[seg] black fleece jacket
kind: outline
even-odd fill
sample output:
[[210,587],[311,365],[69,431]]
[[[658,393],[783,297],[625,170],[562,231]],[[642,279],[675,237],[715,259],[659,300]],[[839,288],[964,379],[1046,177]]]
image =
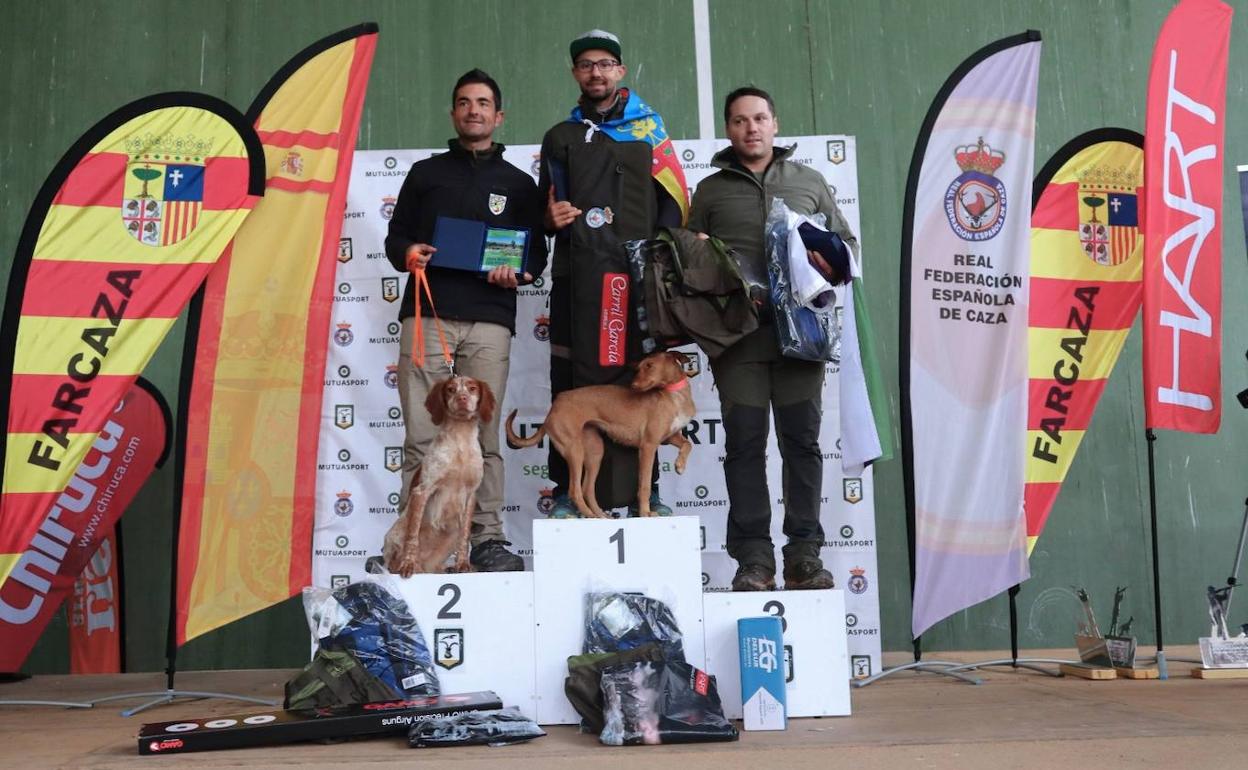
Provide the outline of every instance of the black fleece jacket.
[[[547,252],[543,229],[544,201],[531,177],[503,159],[504,146],[496,143],[486,151],[468,151],[454,138],[448,143],[449,151],[413,164],[404,182],[394,208],[385,243],[387,257],[396,270],[406,273],[406,250],[414,243],[432,244],[437,216],[474,220],[497,226],[529,228],[530,238],[526,272],[538,277],[546,267]],[[514,331],[517,291],[488,284],[484,275],[455,269],[430,267],[426,270],[438,316],[448,319],[496,323]],[[399,314],[399,320],[415,315],[414,280],[409,272]],[[499,214],[490,212],[490,195],[504,196],[505,202]],[[431,316],[430,309],[422,297],[421,315]]]

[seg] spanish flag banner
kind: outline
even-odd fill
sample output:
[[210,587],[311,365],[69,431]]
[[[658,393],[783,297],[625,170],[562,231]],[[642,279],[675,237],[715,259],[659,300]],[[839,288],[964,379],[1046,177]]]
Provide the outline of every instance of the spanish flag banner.
[[1106,128],[1083,133],[1062,147],[1036,177],[1033,193],[1029,327],[1029,385],[1025,488],[1028,555],[1034,548],[1142,302],[1143,239],[1140,228],[1143,177],[1143,135],[1126,129]]
[[60,562],[70,544],[65,538],[90,502],[71,481],[118,404],[263,192],[263,158],[257,137],[242,115],[221,100],[194,93],[165,93],[125,105],[91,128],[63,157],[39,191],[22,231],[10,278],[0,339],[0,412],[7,430],[0,452],[3,457],[3,486],[0,498],[0,584],[31,546],[51,562]]
[[377,33],[376,24],[364,24],[329,36],[301,51],[270,80],[248,111],[263,144],[267,165],[266,196],[207,282],[195,330],[188,331],[188,360],[193,356],[194,375],[182,415],[184,446],[182,500],[178,553],[176,639],[179,644],[292,596],[310,582],[315,472],[333,284],[349,174]]

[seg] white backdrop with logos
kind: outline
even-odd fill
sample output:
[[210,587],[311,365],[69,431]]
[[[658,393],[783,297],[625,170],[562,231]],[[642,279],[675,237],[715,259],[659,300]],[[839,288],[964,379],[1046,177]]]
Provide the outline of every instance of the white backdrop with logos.
[[[382,537],[395,518],[404,432],[397,391],[398,307],[406,278],[392,269],[384,253],[384,237],[398,192],[411,164],[443,150],[356,151],[339,254],[318,463],[313,578],[316,585],[331,586],[363,577],[365,558],[380,553]],[[870,468],[860,477],[845,478],[840,469],[837,363],[828,363],[821,440],[825,460],[821,519],[825,532],[823,559],[845,593],[851,672],[860,676],[880,670],[880,625],[873,486]],[[694,446],[685,474],[672,471],[675,449],[660,448],[662,499],[680,515],[697,515],[701,522],[703,585],[706,591],[727,591],[735,566],[725,550],[727,499],[722,468],[724,441],[717,394],[705,354],[689,346],[697,371],[691,382],[698,412],[686,431]],[[518,409],[517,424],[531,426],[540,423],[549,407],[548,274],[520,290],[510,376],[502,414]],[[504,444],[503,455],[507,474],[503,518],[509,541],[532,564],[531,522],[551,507],[545,446],[511,451]],[[860,232],[855,138],[834,135],[777,139],[777,143],[798,145],[792,159],[821,171],[855,232]],[[709,162],[723,142],[689,140],[675,142],[691,190],[716,170]],[[768,481],[773,497],[773,542],[783,545],[780,457],[773,434],[768,445]],[[508,147],[505,159],[537,178],[538,145]],[[869,250],[864,250],[866,281],[872,272]]]

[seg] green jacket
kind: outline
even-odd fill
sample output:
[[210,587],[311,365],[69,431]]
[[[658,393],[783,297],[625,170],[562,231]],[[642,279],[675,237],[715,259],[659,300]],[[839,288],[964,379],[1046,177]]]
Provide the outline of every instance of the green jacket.
[[858,244],[822,175],[810,167],[788,160],[796,147],[774,148],[774,158],[760,178],[741,165],[730,145],[715,155],[711,164],[721,170],[699,183],[693,198],[688,229],[716,236],[736,253],[743,275],[749,283],[768,286],[764,237],[766,218],[774,198],[779,196],[796,213],[808,215],[823,213],[827,218],[827,229],[838,234],[857,255]]

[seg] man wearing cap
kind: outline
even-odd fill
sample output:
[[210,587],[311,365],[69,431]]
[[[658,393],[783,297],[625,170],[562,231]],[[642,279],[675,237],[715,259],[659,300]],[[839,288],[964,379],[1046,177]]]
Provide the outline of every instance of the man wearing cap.
[[[546,262],[546,242],[541,236],[543,201],[530,176],[503,159],[504,146],[491,138],[504,121],[501,92],[495,80],[477,68],[461,76],[452,90],[451,120],[457,136],[448,142],[448,151],[413,164],[404,181],[391,218],[385,245],[388,259],[398,271],[409,273],[400,311],[399,393],[406,431],[399,510],[405,510],[413,478],[437,432],[424,405],[432,386],[450,375],[428,301],[417,302],[412,272],[419,268],[425,273],[457,372],[486,382],[501,405],[505,394],[516,309],[516,286],[543,272]],[[439,217],[474,220],[496,227],[528,229],[528,258],[523,276],[506,266],[479,273],[430,264],[437,250],[431,245]],[[523,558],[509,551],[498,511],[503,503],[504,469],[499,449],[499,418],[497,409],[491,421],[479,430],[485,468],[473,511],[470,562],[478,571],[514,571],[523,569]],[[420,340],[426,363],[415,367],[410,354],[418,311],[425,319]]]
[[[761,307],[759,328],[710,361],[721,403],[726,446],[723,466],[729,498],[727,550],[739,565],[732,583],[733,590],[774,590],[776,567],[774,548],[770,538],[771,511],[765,461],[769,411],[773,414],[783,466],[785,512],[784,581],[786,589],[832,588],[833,578],[819,559],[824,536],[819,520],[822,483],[822,455],[819,444],[824,363],[782,357],[778,347],[772,307]],[[732,91],[725,99],[724,115],[730,146],[715,155],[711,164],[721,169],[700,183],[693,198],[689,228],[721,239],[734,251],[746,281],[764,287],[768,284],[765,251],[765,217],[776,197],[801,215],[825,214],[828,228],[856,251],[857,243],[820,173],[788,159],[794,149],[772,146],[778,127],[772,97],[760,88],[746,87]],[[834,284],[848,277],[848,251],[840,254],[809,252],[810,264]],[[765,304],[766,291],[753,293]]]
[[[684,175],[660,116],[629,89],[619,86],[627,71],[618,37],[597,28],[577,37],[570,45],[571,73],[581,89],[581,97],[569,117],[549,130],[542,141],[539,189],[547,201],[545,223],[547,232],[555,235],[550,303],[551,397],[571,388],[594,384],[627,384],[633,375],[628,365],[641,358],[641,342],[632,306],[640,287],[628,287],[628,263],[622,244],[629,240],[650,238],[659,226],[680,226],[688,216]],[[636,487],[636,451],[610,443],[599,474],[598,498],[607,509],[630,502]],[[577,515],[567,495],[567,465],[552,447],[549,462],[550,478],[557,486],[552,517]],[[652,492],[649,509],[664,516],[672,512]]]

